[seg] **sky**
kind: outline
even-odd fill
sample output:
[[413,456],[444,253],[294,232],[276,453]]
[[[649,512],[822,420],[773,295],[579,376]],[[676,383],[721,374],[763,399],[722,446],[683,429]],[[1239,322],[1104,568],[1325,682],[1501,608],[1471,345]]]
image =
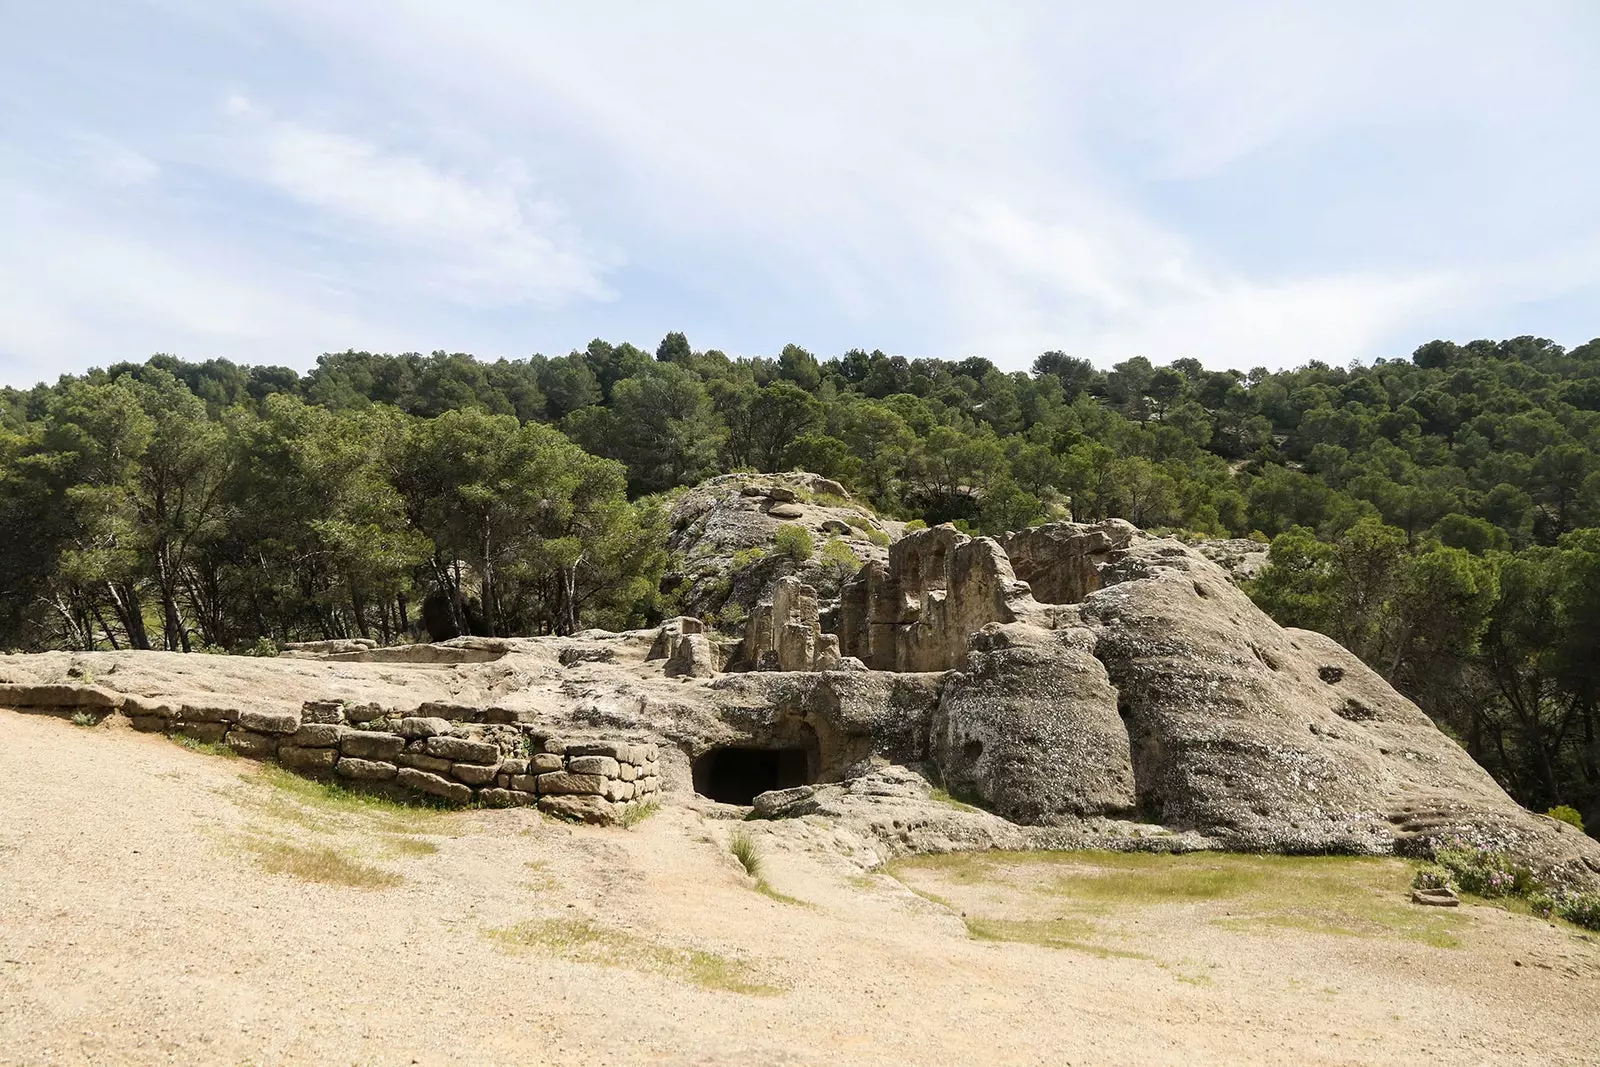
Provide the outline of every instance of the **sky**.
[[915,357],[984,356],[1013,371],[1056,349],[1108,366],[1134,356],[1243,368],[1405,357],[1424,340],[1540,335],[1571,347],[1600,334],[1600,11],[1592,0],[1315,2],[976,3],[451,0],[0,0],[0,384],[20,386],[155,353],[307,368],[326,351],[468,351],[485,358],[563,354],[596,336],[652,348],[671,329],[731,355],[772,355],[794,342],[827,359],[855,347]]

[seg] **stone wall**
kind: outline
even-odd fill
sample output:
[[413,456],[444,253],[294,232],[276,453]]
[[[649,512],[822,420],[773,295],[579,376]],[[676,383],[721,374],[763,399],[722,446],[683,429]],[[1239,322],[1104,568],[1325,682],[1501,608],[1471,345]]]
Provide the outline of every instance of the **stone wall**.
[[243,757],[274,760],[297,773],[340,781],[352,787],[398,795],[423,795],[451,805],[534,806],[550,814],[598,823],[614,822],[632,805],[651,800],[659,791],[658,748],[654,743],[556,737],[522,722],[503,709],[431,702],[405,712],[369,704],[309,700],[302,705],[229,706],[211,697],[146,697],[123,694],[95,686],[0,684],[0,706],[49,713],[121,711],[137,730],[183,736],[203,742],[225,745]]

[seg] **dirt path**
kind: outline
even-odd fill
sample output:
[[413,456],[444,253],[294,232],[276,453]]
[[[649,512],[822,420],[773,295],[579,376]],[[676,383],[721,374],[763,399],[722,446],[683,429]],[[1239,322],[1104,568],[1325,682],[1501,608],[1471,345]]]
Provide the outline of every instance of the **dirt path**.
[[[1404,938],[1341,936],[1296,928],[1229,929],[1180,906],[1152,905],[1123,913],[1116,934],[1135,957],[971,939],[957,911],[1005,904],[1007,888],[946,882],[947,909],[844,860],[824,827],[754,828],[773,889],[807,903],[788,903],[757,891],[725,847],[732,825],[671,807],[630,831],[565,827],[524,811],[419,815],[327,806],[245,762],[189,751],[159,737],[0,712],[0,1063],[274,1063],[1113,1064],[1600,1063],[1600,946],[1565,929],[1483,907],[1460,917],[1460,948],[1441,948]],[[387,884],[374,887],[309,881],[282,868]],[[939,871],[906,879],[929,894]]]

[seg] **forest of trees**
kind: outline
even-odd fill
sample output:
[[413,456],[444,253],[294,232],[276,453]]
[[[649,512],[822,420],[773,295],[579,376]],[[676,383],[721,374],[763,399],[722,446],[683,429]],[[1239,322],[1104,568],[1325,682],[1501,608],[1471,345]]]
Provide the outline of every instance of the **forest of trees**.
[[1188,535],[1270,539],[1272,564],[1249,592],[1281,622],[1329,632],[1418,702],[1530,808],[1572,803],[1600,824],[1600,357],[1600,339],[1570,351],[1540,338],[1425,344],[1409,358],[1341,369],[1314,362],[1292,370],[1211,371],[1186,358],[1159,368],[1141,356],[1104,371],[1058,351],[1040,355],[1030,372],[1003,372],[981,356],[952,362],[852,351],[826,362],[791,344],[777,358],[732,359],[671,333],[652,352],[597,340],[567,356],[481,362],[465,354],[326,354],[312,371],[156,356],[0,396],[0,648],[254,649],[298,639],[362,635],[392,642],[414,633],[425,596],[493,635],[646,624],[671,611],[666,513],[672,490],[725,470],[805,468],[842,481],[884,513],[992,533],[1068,515],[1087,522],[1113,516]]

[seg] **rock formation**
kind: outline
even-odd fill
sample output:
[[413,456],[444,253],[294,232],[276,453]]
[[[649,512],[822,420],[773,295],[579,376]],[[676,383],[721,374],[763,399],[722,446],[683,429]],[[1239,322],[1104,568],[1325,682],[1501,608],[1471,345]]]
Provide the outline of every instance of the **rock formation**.
[[[906,535],[868,560],[828,604],[801,573],[755,588],[741,641],[685,616],[648,631],[378,648],[306,647],[280,660],[141,652],[0,656],[0,705],[133,716],[136,725],[228,743],[312,774],[398,776],[477,803],[535,803],[601,818],[600,804],[627,803],[623,763],[554,767],[585,743],[641,753],[631,779],[658,778],[663,797],[755,805],[761,814],[840,820],[867,831],[888,851],[1005,845],[1236,849],[1285,852],[1426,853],[1437,839],[1457,835],[1513,854],[1554,884],[1600,885],[1600,845],[1572,828],[1524,810],[1416,707],[1328,637],[1276,626],[1200,551],[1115,521],[1095,525],[1056,523],[991,540],[940,527]],[[719,478],[689,507],[678,550],[704,561],[779,525],[768,517],[772,503],[801,506],[815,476],[791,476],[797,486]],[[444,718],[450,742],[409,735],[406,722]],[[989,810],[955,809],[932,795],[932,782]],[[588,802],[557,801],[565,784],[592,786]],[[314,723],[303,710],[340,708],[338,721]],[[533,766],[541,754],[553,775],[542,787]]]

